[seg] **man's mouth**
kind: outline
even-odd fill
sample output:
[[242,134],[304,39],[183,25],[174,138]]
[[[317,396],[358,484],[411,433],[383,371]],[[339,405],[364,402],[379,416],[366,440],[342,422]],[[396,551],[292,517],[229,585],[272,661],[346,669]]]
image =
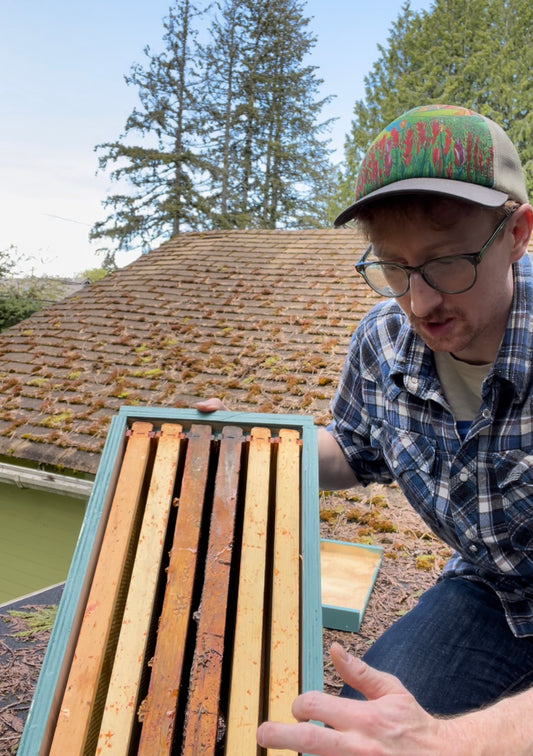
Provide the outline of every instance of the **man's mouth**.
[[417,331],[427,334],[433,338],[441,338],[449,335],[454,323],[454,318],[452,317],[433,319],[416,319],[413,324],[413,325]]

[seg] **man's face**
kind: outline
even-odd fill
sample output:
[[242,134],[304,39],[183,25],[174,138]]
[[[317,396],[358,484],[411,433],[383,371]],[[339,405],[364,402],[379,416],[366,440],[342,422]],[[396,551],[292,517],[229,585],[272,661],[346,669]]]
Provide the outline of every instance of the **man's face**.
[[[476,364],[488,363],[494,359],[505,329],[513,292],[512,263],[513,236],[510,230],[511,218],[486,253],[477,269],[477,280],[472,288],[462,294],[445,294],[430,287],[418,272],[411,275],[409,292],[396,299],[416,332],[433,351],[449,352],[459,359]],[[496,216],[485,209],[472,207],[465,213],[455,212],[454,217],[440,229],[426,221],[421,213],[417,213],[378,232],[377,236],[371,233],[371,240],[380,259],[414,267],[439,257],[479,252],[498,224]]]

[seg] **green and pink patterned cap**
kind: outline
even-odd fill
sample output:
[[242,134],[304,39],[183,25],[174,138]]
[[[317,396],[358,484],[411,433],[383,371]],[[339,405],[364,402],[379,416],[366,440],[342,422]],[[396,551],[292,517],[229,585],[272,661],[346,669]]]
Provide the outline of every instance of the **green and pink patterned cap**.
[[371,144],[362,162],[356,185],[355,202],[336,218],[334,225],[340,226],[355,218],[359,209],[366,204],[392,195],[430,193],[448,196],[489,207],[499,207],[509,199],[524,203],[528,202],[527,190],[518,154],[508,136],[497,123],[473,111],[459,106],[443,105],[426,105],[408,111],[389,124]]

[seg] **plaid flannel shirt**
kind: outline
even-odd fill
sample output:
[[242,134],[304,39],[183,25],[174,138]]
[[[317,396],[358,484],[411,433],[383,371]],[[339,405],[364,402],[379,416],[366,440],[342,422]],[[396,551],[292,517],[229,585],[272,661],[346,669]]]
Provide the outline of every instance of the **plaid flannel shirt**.
[[533,275],[528,255],[514,265],[514,295],[505,335],[495,361],[482,386],[482,400],[479,411],[462,442],[438,379],[431,351],[414,332],[394,299],[377,304],[363,320],[354,334],[332,407],[333,421],[331,429],[361,483],[397,481],[408,500],[435,534],[455,550],[444,571],[444,576],[458,575],[487,582],[500,596],[511,631],[518,636],[533,635],[533,322]]

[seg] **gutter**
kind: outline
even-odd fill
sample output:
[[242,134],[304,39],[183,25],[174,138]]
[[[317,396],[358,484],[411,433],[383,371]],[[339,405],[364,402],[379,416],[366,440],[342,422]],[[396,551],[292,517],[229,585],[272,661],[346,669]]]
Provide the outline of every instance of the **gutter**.
[[77,498],[88,499],[91,493],[93,485],[92,481],[72,477],[4,463],[0,463],[0,483],[7,483],[16,485],[20,488],[24,488],[49,492],[71,496]]

